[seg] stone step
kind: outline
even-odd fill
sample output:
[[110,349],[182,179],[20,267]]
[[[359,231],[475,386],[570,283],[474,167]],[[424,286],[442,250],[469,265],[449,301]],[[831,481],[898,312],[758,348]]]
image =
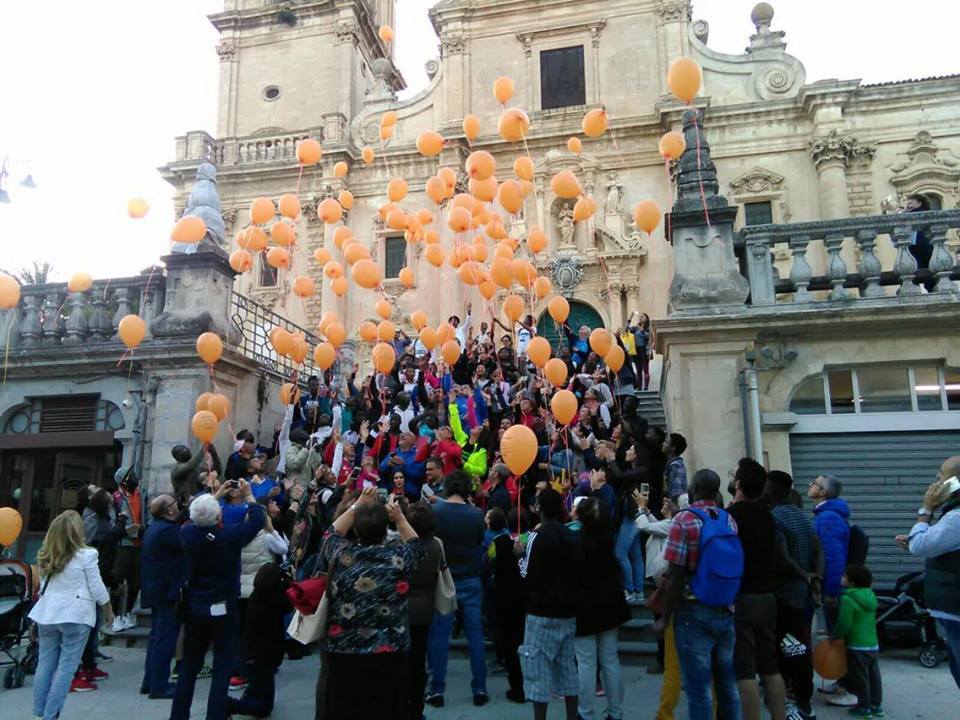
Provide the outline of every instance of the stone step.
[[149,626],[143,626],[139,625],[135,627],[121,632],[115,633],[108,629],[101,630],[100,639],[100,644],[104,646],[109,646],[146,649],[148,642],[150,629]]

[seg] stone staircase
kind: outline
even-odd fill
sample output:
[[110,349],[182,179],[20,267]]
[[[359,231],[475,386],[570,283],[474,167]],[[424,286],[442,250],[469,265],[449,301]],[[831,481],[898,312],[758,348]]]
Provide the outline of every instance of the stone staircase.
[[112,632],[109,628],[102,629],[100,636],[100,646],[108,646],[147,649],[150,627],[150,619],[151,611],[147,608],[137,608],[134,612],[138,625],[130,629],[117,633]]
[[650,426],[666,428],[666,419],[664,407],[658,391],[652,390],[639,391],[635,394],[638,400],[638,413],[645,418],[646,418]]

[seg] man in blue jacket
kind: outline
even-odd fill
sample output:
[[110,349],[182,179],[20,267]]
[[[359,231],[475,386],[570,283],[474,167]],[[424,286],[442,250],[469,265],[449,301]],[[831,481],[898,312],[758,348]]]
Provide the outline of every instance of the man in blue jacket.
[[416,436],[410,432],[402,432],[399,438],[396,449],[388,453],[380,463],[379,468],[381,480],[385,483],[389,483],[394,473],[399,470],[403,472],[405,480],[405,494],[412,498],[419,498],[425,475],[425,461],[417,461]]
[[141,553],[142,600],[151,610],[151,627],[140,694],[148,694],[151,699],[172,699],[175,687],[169,681],[170,662],[174,654],[179,630],[175,608],[176,599],[183,582],[185,561],[180,539],[179,509],[176,499],[165,494],[152,499],[149,509],[152,519],[144,534]]
[[238,487],[249,508],[247,517],[241,522],[223,525],[220,504],[212,495],[200,495],[190,504],[190,521],[180,529],[180,538],[186,561],[187,595],[183,657],[169,720],[188,720],[197,676],[208,646],[213,645],[213,671],[207,706],[207,718],[222,718],[227,716],[227,693],[239,635],[237,602],[240,591],[240,557],[242,548],[252,540],[263,527],[265,519],[265,508],[256,502],[246,481],[241,479]]
[[828,630],[832,629],[838,613],[838,599],[842,589],[841,580],[846,567],[850,532],[848,521],[850,510],[846,502],[839,497],[842,491],[842,483],[831,475],[820,475],[809,486],[808,495],[814,502],[814,527],[822,547],[825,565],[822,590],[824,605],[824,613]]

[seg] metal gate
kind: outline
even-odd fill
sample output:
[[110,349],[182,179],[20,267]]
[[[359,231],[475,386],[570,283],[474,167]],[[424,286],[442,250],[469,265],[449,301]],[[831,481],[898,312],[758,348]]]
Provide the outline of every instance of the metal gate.
[[894,540],[896,534],[906,534],[915,522],[924,491],[935,478],[939,467],[946,458],[960,452],[960,431],[914,431],[817,434],[793,434],[789,437],[795,487],[805,498],[805,506],[810,509],[810,500],[805,497],[809,483],[820,474],[831,474],[843,482],[842,496],[851,507],[851,523],[859,525],[870,537],[870,548],[867,563],[874,576],[875,588],[890,589],[898,576],[922,568],[923,563],[898,547]]

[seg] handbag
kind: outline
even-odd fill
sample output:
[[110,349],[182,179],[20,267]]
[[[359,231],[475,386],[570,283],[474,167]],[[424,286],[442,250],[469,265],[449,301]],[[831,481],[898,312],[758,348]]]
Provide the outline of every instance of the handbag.
[[[342,549],[331,560],[328,571],[324,574],[319,573],[309,580],[323,581],[322,595],[314,613],[304,613],[300,609],[296,609],[287,629],[287,634],[293,639],[304,645],[308,645],[326,637],[330,605],[330,590],[332,586],[333,572]],[[314,585],[311,589],[315,590],[320,586]]]
[[446,561],[443,544],[438,537],[434,539],[439,543],[441,552],[434,594],[434,608],[437,613],[443,615],[449,615],[456,611],[457,607],[456,590],[455,584]]

